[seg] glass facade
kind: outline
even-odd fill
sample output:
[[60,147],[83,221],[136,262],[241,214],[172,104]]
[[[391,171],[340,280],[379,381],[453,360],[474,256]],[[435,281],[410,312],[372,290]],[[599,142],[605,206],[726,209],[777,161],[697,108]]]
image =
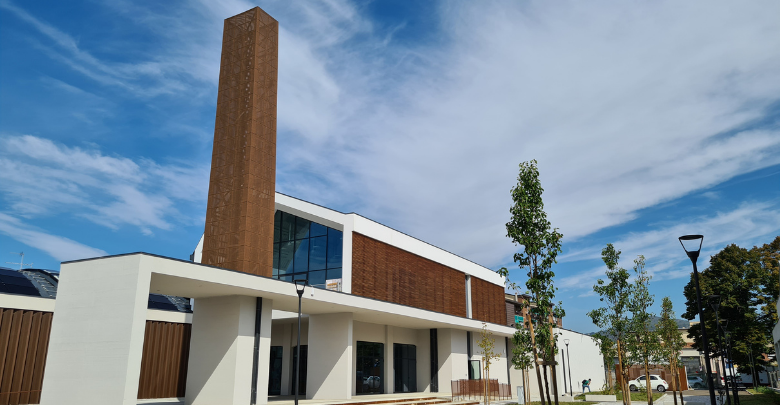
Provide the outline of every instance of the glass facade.
[[306,279],[312,287],[326,288],[326,280],[336,280],[342,278],[342,257],[343,235],[341,231],[277,210],[275,214],[274,229],[273,277],[285,281],[291,281],[299,279]]

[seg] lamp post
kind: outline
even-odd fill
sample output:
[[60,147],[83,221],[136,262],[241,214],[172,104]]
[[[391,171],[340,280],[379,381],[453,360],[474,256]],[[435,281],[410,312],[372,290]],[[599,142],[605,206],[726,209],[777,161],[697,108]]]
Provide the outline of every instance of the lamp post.
[[295,396],[295,405],[298,405],[300,386],[299,388],[300,380],[300,350],[301,342],[300,344],[301,328],[301,309],[302,297],[307,281],[304,279],[299,279],[294,281],[296,289],[297,294],[299,298],[298,313],[298,327],[297,336],[296,359],[296,372],[294,384]]
[[[713,381],[712,380],[710,359],[709,352],[709,344],[706,329],[704,326],[703,309],[701,297],[701,292],[697,267],[697,262],[703,241],[703,235],[685,235],[678,238],[683,248],[693,264],[694,278],[696,289],[700,324],[702,325],[702,340],[705,358],[705,362],[707,377],[707,381],[710,397],[711,405],[716,405],[716,401]],[[696,241],[699,241],[699,247],[695,250],[686,248],[684,241],[688,242],[690,246],[694,246]]]
[[[720,330],[719,309],[721,299],[721,295],[711,295],[708,297],[710,304],[714,309],[716,316],[716,331],[718,339],[718,354],[720,358],[727,399],[727,403],[731,405],[731,400],[729,392],[729,388],[728,379],[724,377],[726,377],[726,372],[725,361],[723,355],[723,349]],[[701,322],[702,328],[704,328],[704,324]]]
[[731,341],[731,333],[727,330],[728,326],[728,320],[725,320],[726,324],[724,327],[724,333],[726,341],[727,353],[728,362],[730,363],[730,367],[732,383],[734,402],[737,405],[741,404],[738,395],[738,390],[735,373],[734,372],[734,366],[732,358]]
[[[569,346],[570,340],[568,339],[564,339],[564,342],[566,346],[567,355],[567,359],[569,362],[569,369],[568,367],[569,373],[569,390],[572,396],[573,396],[573,390],[572,386],[573,376],[572,378],[570,367],[571,363],[569,355]],[[565,374],[565,369],[564,372]]]
[[[565,394],[567,389],[566,384],[567,386],[566,379],[566,361],[564,356],[561,352],[563,364],[563,377],[564,381],[563,384],[564,388],[564,392]],[[564,341],[568,346],[568,339],[564,339]],[[572,391],[572,395],[573,397],[573,393]]]

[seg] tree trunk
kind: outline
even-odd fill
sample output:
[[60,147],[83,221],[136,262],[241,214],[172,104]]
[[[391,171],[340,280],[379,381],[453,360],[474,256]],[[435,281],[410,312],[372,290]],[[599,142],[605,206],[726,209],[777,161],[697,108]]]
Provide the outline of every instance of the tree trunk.
[[672,390],[674,401],[674,405],[678,405],[676,393],[679,381],[679,380],[680,379],[676,378],[675,367],[675,363],[673,358],[671,358],[670,361],[670,365],[672,380],[673,378],[672,385]]
[[646,381],[646,390],[647,394],[648,402],[649,405],[653,405],[652,394],[652,386],[649,373],[648,359],[646,353],[643,359],[644,361]]
[[529,320],[529,325],[531,340],[532,349],[534,357],[534,368],[536,372],[540,398],[541,405],[546,405],[544,397],[543,388],[542,378],[540,373],[537,348],[535,342],[535,336],[532,316]]
[[545,392],[548,404],[552,403],[550,398],[549,383],[548,381],[547,364],[543,365],[543,371],[545,388]]
[[621,391],[623,395],[623,405],[630,405],[630,391],[627,383],[625,366],[622,360],[623,356],[622,355],[621,345],[620,339],[617,339],[617,347],[618,361],[621,368],[621,381],[620,385]]

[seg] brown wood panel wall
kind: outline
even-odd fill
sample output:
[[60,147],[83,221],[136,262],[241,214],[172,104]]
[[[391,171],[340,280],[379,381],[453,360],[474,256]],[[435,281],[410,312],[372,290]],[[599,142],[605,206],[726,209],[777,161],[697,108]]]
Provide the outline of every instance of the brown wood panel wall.
[[[462,317],[466,316],[465,274],[446,266],[360,234],[353,232],[352,294]],[[497,304],[502,305],[503,296]]]
[[154,321],[146,321],[143,353],[138,394],[138,399],[185,397],[187,371],[191,331],[191,324]]
[[52,318],[52,312],[46,312],[4,308],[0,308],[0,405],[39,404]]
[[486,322],[498,324],[505,324],[506,318],[506,310],[504,294],[504,287],[471,276],[472,315],[472,318]]

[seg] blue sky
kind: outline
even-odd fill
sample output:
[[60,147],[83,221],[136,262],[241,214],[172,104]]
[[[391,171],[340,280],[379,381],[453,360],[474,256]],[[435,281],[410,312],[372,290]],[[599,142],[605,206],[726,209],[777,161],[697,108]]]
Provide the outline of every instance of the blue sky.
[[538,159],[550,220],[564,235],[564,251],[556,268],[558,295],[567,311],[565,327],[587,332],[595,329],[584,313],[600,304],[591,287],[605,269],[598,256],[607,242],[623,251],[622,267],[630,268],[636,255],[645,254],[657,303],[668,294],[680,314],[690,265],[675,238],[685,233],[704,233],[704,260],[731,242],[747,247],[768,242],[780,233],[780,83],[780,3],[771,1],[742,3],[716,2],[479,2],[311,1],[27,2],[0,0],[0,249],[0,263],[19,259],[9,252],[24,251],[36,267],[57,269],[60,261],[139,250],[187,259],[203,230],[217,88],[222,20],[259,4],[280,22],[277,191],[346,212],[356,212],[492,268],[509,267],[516,282],[526,279],[510,260],[517,248],[504,236],[512,188],[520,161]]

